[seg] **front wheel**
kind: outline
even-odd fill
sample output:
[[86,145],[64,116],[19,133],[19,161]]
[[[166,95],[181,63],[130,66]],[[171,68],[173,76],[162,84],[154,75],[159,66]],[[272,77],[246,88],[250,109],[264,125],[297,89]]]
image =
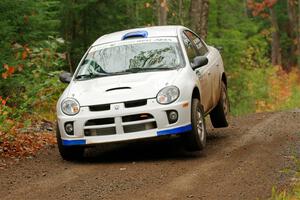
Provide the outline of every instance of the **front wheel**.
[[229,100],[225,83],[222,80],[221,89],[221,93],[219,101],[216,107],[211,111],[210,116],[211,121],[214,128],[228,127],[227,114],[228,116],[229,108]]
[[198,151],[204,149],[204,148],[206,144],[206,136],[207,134],[205,122],[203,109],[200,103],[199,99],[194,98],[196,99],[192,99],[191,112],[191,114],[192,130],[186,134],[185,135],[185,145],[187,150],[192,151]]
[[62,141],[60,131],[58,126],[57,124],[56,131],[56,135],[59,152],[61,156],[64,160],[70,161],[79,160],[83,158],[84,152],[84,147],[80,146],[64,146],[62,143]]

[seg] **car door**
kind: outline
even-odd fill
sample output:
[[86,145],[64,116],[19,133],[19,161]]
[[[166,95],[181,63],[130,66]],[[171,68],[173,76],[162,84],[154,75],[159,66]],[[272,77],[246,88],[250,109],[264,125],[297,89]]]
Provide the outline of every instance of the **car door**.
[[223,65],[222,61],[221,56],[217,49],[212,49],[210,54],[209,54],[211,61],[212,66],[211,67],[212,85],[212,97],[214,105],[217,105],[218,102],[220,97],[221,91],[221,75],[220,70]]
[[[195,70],[195,72],[199,79],[201,92],[201,102],[204,108],[204,112],[208,112],[211,106],[211,98],[212,100],[211,91],[212,91],[210,82],[209,65],[209,64],[206,65],[201,67]],[[199,53],[195,45],[192,41],[188,36],[189,32],[185,31],[184,31],[182,35],[182,37],[190,64],[192,63],[194,58],[199,55]]]
[[206,76],[207,76],[207,87],[209,91],[209,99],[207,105],[209,111],[215,104],[216,94],[215,90],[219,88],[218,82],[219,82],[216,78],[217,63],[216,62],[216,56],[214,51],[210,51],[206,45],[199,36],[198,36],[192,32],[187,30],[186,34],[192,42],[196,48],[198,57],[199,56],[204,56],[208,58],[208,64],[198,69],[204,71]]

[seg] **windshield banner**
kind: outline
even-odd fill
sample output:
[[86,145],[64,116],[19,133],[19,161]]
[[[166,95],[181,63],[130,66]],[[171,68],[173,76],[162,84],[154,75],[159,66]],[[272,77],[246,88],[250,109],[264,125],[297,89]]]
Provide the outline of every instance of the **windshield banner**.
[[127,45],[137,44],[148,43],[159,43],[163,42],[170,43],[177,43],[178,41],[176,37],[162,37],[158,38],[151,38],[135,39],[120,41],[110,43],[106,44],[103,44],[92,47],[90,51],[88,52],[90,53],[103,49],[113,47]]

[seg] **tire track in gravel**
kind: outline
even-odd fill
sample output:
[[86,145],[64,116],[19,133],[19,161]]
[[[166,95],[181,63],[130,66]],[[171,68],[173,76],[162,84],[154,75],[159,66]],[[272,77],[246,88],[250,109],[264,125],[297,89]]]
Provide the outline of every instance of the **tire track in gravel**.
[[[278,140],[282,141],[282,136],[278,139],[273,140],[277,136],[276,134],[284,130],[275,129],[275,135],[274,132],[266,134],[265,129],[270,129],[277,123],[281,123],[281,119],[286,113],[278,112],[264,119],[260,122],[252,127],[248,132],[243,134],[240,138],[230,142],[230,145],[223,150],[224,157],[220,159],[220,154],[208,158],[205,162],[195,166],[186,173],[179,177],[174,178],[171,182],[163,186],[162,188],[154,189],[151,195],[133,197],[129,197],[133,199],[177,199],[192,198],[196,197],[198,199],[255,199],[256,195],[267,198],[270,195],[271,189],[270,187],[268,195],[261,195],[265,190],[255,190],[251,187],[250,191],[248,191],[249,196],[243,192],[235,193],[239,190],[232,189],[224,196],[225,187],[234,184],[234,188],[238,188],[239,184],[244,185],[249,185],[257,183],[262,180],[250,180],[247,184],[247,177],[252,175],[246,172],[252,168],[261,169],[258,174],[253,174],[253,176],[258,175],[262,177],[263,183],[274,184],[270,179],[263,177],[264,173],[272,175],[275,172],[268,169],[276,166],[271,166],[275,164],[272,160],[277,160],[277,156],[281,156],[284,161],[285,157],[280,153],[272,150],[274,148],[273,144],[278,144]],[[300,129],[300,118],[298,115],[298,119],[292,124]],[[236,156],[240,157],[240,152],[243,152],[245,158],[241,158],[236,163]],[[263,163],[267,166],[258,167],[269,158],[274,163],[268,162]],[[277,162],[277,166],[280,169],[282,163]],[[236,181],[232,179],[232,176],[240,180]],[[252,154],[248,151],[252,149]],[[204,186],[206,189],[202,190]],[[262,192],[260,194],[256,191]],[[244,176],[246,178],[240,178]]]
[[95,166],[87,166],[83,169],[82,166],[76,166],[69,169],[70,170],[65,170],[58,174],[52,175],[54,176],[44,178],[40,180],[34,181],[36,182],[31,182],[27,184],[20,188],[18,188],[12,193],[3,198],[3,200],[19,199],[23,199],[24,197],[32,199],[38,199],[40,198],[40,194],[42,194],[48,191],[49,187],[56,188],[61,186],[62,185],[72,181],[89,172],[94,169],[95,169]]

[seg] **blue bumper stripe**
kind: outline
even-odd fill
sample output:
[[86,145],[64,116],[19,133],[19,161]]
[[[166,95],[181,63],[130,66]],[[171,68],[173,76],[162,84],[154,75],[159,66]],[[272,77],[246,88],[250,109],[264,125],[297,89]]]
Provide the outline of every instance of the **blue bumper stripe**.
[[86,140],[62,140],[62,144],[65,146],[80,145],[85,145],[86,144]]
[[192,125],[186,125],[188,126],[184,126],[171,129],[159,131],[157,133],[158,136],[173,134],[183,133],[189,131],[193,130],[192,129]]

